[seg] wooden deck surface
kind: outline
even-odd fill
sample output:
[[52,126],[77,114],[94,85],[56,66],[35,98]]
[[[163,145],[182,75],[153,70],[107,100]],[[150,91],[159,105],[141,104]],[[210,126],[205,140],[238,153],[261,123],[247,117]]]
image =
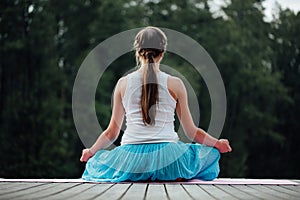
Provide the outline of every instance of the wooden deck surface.
[[[29,199],[31,200],[38,199],[69,200],[67,199],[78,200],[84,199],[91,200],[110,200],[119,199],[123,200],[127,199],[132,200],[146,199],[161,200],[173,200],[180,199],[178,200],[201,199],[205,200],[228,199],[232,200],[239,199],[261,199],[280,200],[284,199],[291,200],[293,199],[298,200],[300,199],[300,185],[268,185],[250,184],[238,185],[234,184],[218,185],[188,184],[154,183],[124,183],[120,184],[104,183],[70,183],[34,182],[20,182],[16,181],[12,182],[7,182],[3,179],[0,183],[0,200],[22,199]],[[300,183],[299,179],[293,181]]]

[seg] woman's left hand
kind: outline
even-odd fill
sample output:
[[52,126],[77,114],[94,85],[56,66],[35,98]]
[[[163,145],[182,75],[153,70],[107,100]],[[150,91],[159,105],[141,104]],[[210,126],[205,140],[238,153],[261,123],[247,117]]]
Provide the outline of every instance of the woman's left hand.
[[89,150],[91,149],[83,149],[82,151],[82,155],[80,159],[81,162],[87,162],[94,154]]
[[228,140],[226,139],[219,139],[215,145],[215,146],[220,152],[221,153],[227,153],[232,151],[232,149],[230,145]]

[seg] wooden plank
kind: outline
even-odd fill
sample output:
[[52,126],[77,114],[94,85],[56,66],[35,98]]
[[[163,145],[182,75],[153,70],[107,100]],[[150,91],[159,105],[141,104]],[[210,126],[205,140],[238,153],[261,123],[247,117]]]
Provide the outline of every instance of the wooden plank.
[[186,191],[182,186],[181,184],[165,184],[165,186],[169,199],[174,200],[183,200],[183,199],[185,200],[192,199],[192,198]]
[[99,199],[100,200],[107,199],[112,200],[116,199],[120,199],[124,196],[127,191],[131,186],[133,184],[115,184],[103,193],[96,197],[95,200]]
[[3,189],[3,193],[1,190],[1,194],[12,193],[12,192],[16,192],[24,190],[31,188],[37,187],[43,185],[45,185],[45,183],[9,183],[9,187],[7,187],[4,191]]
[[240,199],[251,200],[259,198],[254,196],[253,195],[248,193],[244,191],[239,189],[239,188],[234,187],[231,185],[215,185],[215,187],[219,188],[221,190],[225,191],[231,195],[237,198],[238,199]]
[[265,185],[250,185],[248,186],[260,192],[262,192],[272,195],[274,197],[281,199],[289,199],[290,196],[284,193],[277,192],[274,190],[264,186]]
[[124,200],[128,200],[143,199],[145,198],[147,190],[147,184],[138,184],[134,183],[124,195],[121,199]]
[[14,184],[13,184],[9,182],[0,182],[0,191],[3,191],[8,189],[9,188],[14,187]]
[[276,190],[278,192],[287,194],[291,196],[291,198],[296,197],[299,199],[300,199],[300,193],[292,190],[290,190],[286,188],[279,186],[273,186],[267,185],[264,187],[267,187],[271,189]]
[[292,185],[292,186],[281,185],[281,187],[283,187],[287,189],[295,191],[295,192],[299,192],[300,194],[300,186],[296,186]]
[[22,193],[23,192],[27,190],[34,189],[32,190],[36,189],[41,186],[45,185],[45,186],[49,184],[41,183],[11,183],[11,186],[5,190],[1,191],[0,196],[0,197],[9,195],[14,194]]
[[246,185],[250,188],[254,189],[257,193],[258,194],[262,194],[271,196],[268,198],[277,199],[288,199],[288,195],[274,192],[274,191],[268,188],[263,186],[264,185]]
[[267,196],[259,194],[257,194],[257,191],[253,189],[248,187],[245,185],[231,185],[231,187],[241,191],[242,192],[243,192],[251,196],[253,196],[253,199],[265,199],[270,198],[267,194]]
[[147,193],[146,194],[145,199],[154,200],[162,200],[169,199],[167,194],[166,191],[164,184],[149,184],[147,189]]
[[7,182],[1,182],[0,185],[0,190],[2,193],[2,190],[5,190],[11,187],[15,187],[15,185],[11,183]]
[[203,189],[212,196],[216,198],[216,199],[220,199],[224,200],[228,199],[229,200],[233,200],[238,199],[227,192],[222,190],[218,188],[213,185],[199,185],[199,187],[201,187]]
[[24,196],[26,196],[26,199],[32,199],[30,200],[39,199],[50,197],[54,195],[59,194],[75,186],[81,184],[79,183],[50,183],[49,182],[48,187],[42,189],[36,188],[36,190],[30,191],[24,191],[27,193],[22,193],[22,194],[17,196],[14,198],[12,199],[24,199]]
[[274,200],[289,199],[300,199],[300,185],[209,185],[181,184],[161,184],[123,183],[119,184],[93,183],[58,183],[26,182],[0,182],[0,199],[10,199],[14,200],[23,199],[45,199],[65,200],[102,199],[131,199],[155,199],[162,200],[167,199],[174,200],[178,199],[182,200],[195,199],[231,199],[270,199]]
[[87,188],[85,190],[81,191],[81,185],[80,187],[76,187],[76,189],[78,189],[80,193],[75,196],[77,197],[75,197],[70,196],[64,199],[68,200],[75,200],[73,199],[79,200],[94,199],[98,197],[99,196],[104,193],[112,187],[115,185],[113,184],[93,184],[85,183],[82,185],[86,185]]
[[85,191],[88,190],[95,185],[89,184],[81,184],[83,183],[76,185],[75,186],[65,190],[59,193],[54,194],[46,197],[42,199],[45,200],[52,199],[59,200],[74,199],[78,199],[78,197],[76,197]]
[[256,187],[254,187],[254,188],[249,185],[236,185],[232,187],[235,187],[245,192],[254,196],[259,199],[268,199],[277,200],[281,200],[281,199],[264,191],[262,191],[256,189],[260,187],[260,185],[251,185]]
[[216,199],[200,187],[198,185],[184,184],[186,185],[182,185],[182,186],[193,199],[202,199],[209,200],[213,200]]

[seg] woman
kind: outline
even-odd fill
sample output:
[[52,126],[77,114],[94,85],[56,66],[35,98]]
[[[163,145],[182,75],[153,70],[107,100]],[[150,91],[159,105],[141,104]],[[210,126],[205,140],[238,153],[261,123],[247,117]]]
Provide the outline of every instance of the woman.
[[[107,181],[111,182],[128,181],[159,180],[173,180],[190,179],[195,178],[205,180],[211,180],[217,177],[219,173],[219,163],[220,153],[230,152],[231,150],[228,140],[224,139],[219,140],[211,136],[201,129],[196,127],[193,122],[188,106],[187,93],[184,84],[179,78],[171,76],[161,71],[159,67],[165,51],[167,43],[167,39],[164,33],[159,29],[155,27],[146,27],[136,35],[134,44],[138,69],[119,80],[115,88],[113,108],[112,114],[109,126],[99,137],[92,147],[82,151],[82,155],[80,161],[87,162],[82,178],[91,181]],[[189,138],[198,144],[187,144],[180,142],[177,134],[174,130],[174,113],[175,109],[185,133]],[[121,141],[121,145],[110,151],[104,149],[110,145],[118,136],[125,115],[126,117],[126,129]]]

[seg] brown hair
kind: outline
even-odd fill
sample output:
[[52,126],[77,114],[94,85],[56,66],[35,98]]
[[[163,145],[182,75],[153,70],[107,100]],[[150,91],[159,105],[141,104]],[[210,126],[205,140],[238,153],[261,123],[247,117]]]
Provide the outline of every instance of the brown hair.
[[154,69],[155,66],[154,59],[161,55],[165,50],[167,42],[167,39],[164,33],[159,29],[155,27],[147,27],[143,29],[136,35],[134,45],[136,52],[137,65],[139,65],[139,61],[138,56],[141,56],[147,63],[146,70],[143,70],[142,87],[141,102],[140,102],[142,114],[143,121],[145,125],[153,125],[155,122],[156,108],[156,104],[159,98],[157,78],[156,73]]

